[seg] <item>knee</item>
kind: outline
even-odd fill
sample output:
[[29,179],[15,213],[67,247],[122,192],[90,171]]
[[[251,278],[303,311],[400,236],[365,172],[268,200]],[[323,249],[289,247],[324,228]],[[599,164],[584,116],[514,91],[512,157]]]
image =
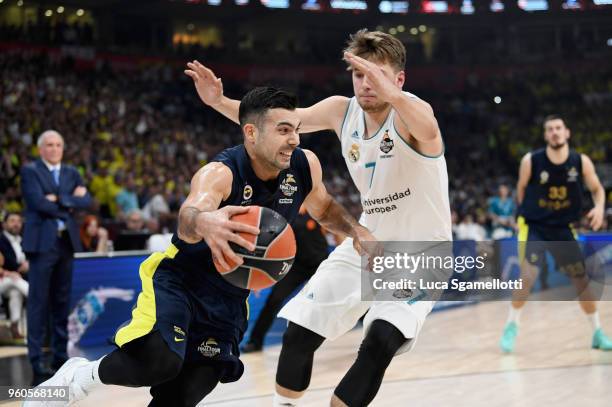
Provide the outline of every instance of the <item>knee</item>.
[[180,373],[184,361],[174,352],[168,349],[151,357],[150,362],[147,366],[143,366],[143,382],[144,382],[151,386],[163,383],[173,379]]
[[290,322],[288,327],[283,336],[283,349],[291,351],[296,351],[300,353],[310,353],[315,351],[323,342],[325,338],[299,325]]
[[375,320],[372,324],[359,349],[358,357],[362,358],[367,357],[377,362],[376,365],[388,365],[399,349],[407,340],[397,328],[388,322],[381,320]]

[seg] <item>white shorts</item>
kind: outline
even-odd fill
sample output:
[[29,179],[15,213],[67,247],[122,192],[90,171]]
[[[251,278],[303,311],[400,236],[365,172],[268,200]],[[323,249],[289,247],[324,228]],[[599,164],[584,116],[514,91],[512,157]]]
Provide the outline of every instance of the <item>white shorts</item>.
[[354,249],[352,239],[348,238],[335,249],[326,260],[322,262],[314,275],[299,293],[284,306],[277,315],[310,330],[330,340],[334,340],[353,328],[362,316],[366,314],[363,323],[363,336],[367,334],[369,328],[373,321],[378,319],[387,321],[396,327],[408,339],[413,339],[397,351],[397,355],[412,349],[427,316],[433,307],[435,301],[418,301],[410,304],[406,301],[362,301],[361,278],[361,258]]

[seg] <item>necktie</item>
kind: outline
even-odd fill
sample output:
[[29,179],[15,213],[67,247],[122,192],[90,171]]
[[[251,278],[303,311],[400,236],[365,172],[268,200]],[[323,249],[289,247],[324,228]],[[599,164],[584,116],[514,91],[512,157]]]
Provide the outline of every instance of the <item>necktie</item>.
[[[54,168],[51,172],[55,183],[59,188],[59,178],[60,172],[58,168]],[[65,230],[65,224],[62,220],[58,219],[56,221],[58,226],[58,230],[61,231]]]

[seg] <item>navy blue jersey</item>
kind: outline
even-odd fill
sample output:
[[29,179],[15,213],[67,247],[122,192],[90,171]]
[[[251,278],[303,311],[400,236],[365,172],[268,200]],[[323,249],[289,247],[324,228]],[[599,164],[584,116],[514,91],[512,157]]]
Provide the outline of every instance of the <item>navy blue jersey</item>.
[[583,189],[582,184],[582,166],[581,155],[571,149],[568,158],[564,163],[557,165],[548,160],[545,149],[538,149],[531,154],[531,175],[519,213],[524,217],[527,222],[548,226],[566,226],[579,220],[581,214]]
[[[293,222],[298,214],[301,205],[312,188],[312,182],[309,164],[304,152],[299,147],[293,152],[288,169],[281,171],[276,179],[263,181],[256,176],[254,172],[244,145],[240,145],[224,150],[211,161],[222,163],[230,169],[233,175],[232,188],[229,197],[220,204],[220,208],[228,205],[241,206],[248,206],[255,205],[270,208],[282,215],[289,223]],[[178,250],[173,259],[168,259],[165,266],[175,268],[183,274],[183,279],[187,287],[193,287],[203,282],[208,283],[228,292],[245,297],[249,295],[249,290],[239,288],[225,281],[216,270],[213,263],[210,249],[204,241],[192,244],[182,241],[176,233],[171,240]]]

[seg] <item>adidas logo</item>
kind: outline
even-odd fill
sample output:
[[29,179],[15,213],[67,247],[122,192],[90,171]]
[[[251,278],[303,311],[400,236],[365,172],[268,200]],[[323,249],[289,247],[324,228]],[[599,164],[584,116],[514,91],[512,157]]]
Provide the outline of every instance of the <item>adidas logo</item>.
[[359,135],[357,131],[354,131],[351,135],[352,138],[354,138],[358,139],[359,137]]
[[314,295],[312,292],[307,295],[307,299],[314,299]]

